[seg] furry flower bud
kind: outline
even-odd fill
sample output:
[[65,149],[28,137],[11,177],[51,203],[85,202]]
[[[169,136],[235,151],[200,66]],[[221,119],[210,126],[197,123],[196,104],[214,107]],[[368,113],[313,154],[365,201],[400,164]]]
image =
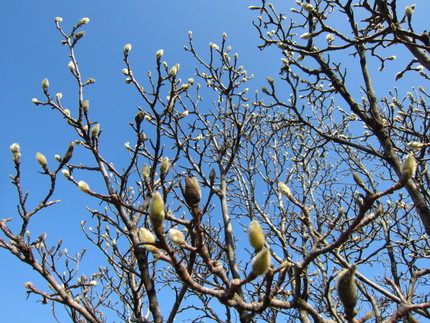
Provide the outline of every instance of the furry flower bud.
[[144,164],[142,167],[141,172],[144,180],[147,180],[149,177],[149,168],[147,164]]
[[168,75],[171,76],[176,76],[179,70],[180,64],[178,63],[174,65],[170,70]]
[[82,192],[87,193],[90,191],[89,185],[85,182],[81,180],[81,181],[78,182],[78,187]]
[[49,85],[49,80],[46,78],[42,80],[42,89],[46,91],[47,89],[48,91]]
[[416,169],[416,160],[413,154],[411,153],[409,153],[406,157],[401,166],[401,178],[403,181],[407,181],[408,180],[412,177],[414,176]]
[[348,269],[344,269],[339,275],[337,283],[337,291],[340,299],[344,307],[346,318],[350,320],[356,315],[354,309],[357,303],[357,290],[355,280],[355,274],[357,267],[354,263]]
[[265,274],[269,268],[271,264],[271,259],[270,250],[266,248],[265,248],[260,251],[257,254],[254,258],[252,264],[252,274],[257,276]]
[[263,231],[258,221],[256,220],[252,220],[249,226],[248,233],[249,241],[251,246],[257,251],[261,250],[264,246],[265,240],[265,236]]
[[171,164],[170,165],[170,161],[168,157],[164,157],[162,160],[160,167],[160,171],[163,176],[165,176],[170,168]]
[[155,242],[155,238],[153,234],[147,229],[142,227],[143,228],[139,228],[138,233],[138,238],[139,240],[148,251],[153,252],[159,250],[154,246]]
[[161,49],[156,52],[156,56],[157,60],[161,59],[162,55],[163,57],[164,51],[165,50]]
[[126,56],[132,48],[132,45],[131,44],[127,44],[124,46],[124,50],[123,51]]
[[292,196],[292,194],[290,188],[284,183],[280,181],[278,183],[278,188],[281,193],[282,194],[287,196],[288,197]]
[[38,152],[36,154],[36,159],[38,162],[42,167],[46,167],[47,165],[47,160],[46,158],[42,153]]
[[183,234],[181,231],[174,228],[171,228],[169,231],[169,237],[171,242],[175,244],[180,246],[184,244],[185,243],[185,239]]
[[164,220],[165,216],[164,203],[163,199],[160,193],[157,190],[154,195],[151,201],[149,211],[151,219],[155,221],[157,224]]
[[13,160],[16,161],[21,157],[20,148],[19,144],[18,143],[14,143],[10,146],[10,150],[13,155]]

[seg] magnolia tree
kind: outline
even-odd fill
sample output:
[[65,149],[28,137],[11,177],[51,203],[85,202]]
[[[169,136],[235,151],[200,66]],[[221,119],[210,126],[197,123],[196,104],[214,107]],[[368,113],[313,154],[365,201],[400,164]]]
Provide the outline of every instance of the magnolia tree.
[[[35,105],[51,109],[76,132],[76,140],[70,143],[64,155],[57,155],[55,165],[40,152],[35,156],[49,182],[43,199],[35,206],[29,206],[21,182],[20,146],[14,143],[11,147],[15,172],[11,177],[18,194],[18,216],[1,220],[0,246],[40,274],[49,283],[47,288],[26,282],[27,292],[52,305],[54,315],[57,306],[64,306],[73,321],[171,322],[187,318],[196,321],[231,322],[235,321],[344,322],[415,322],[430,318],[428,298],[430,211],[429,178],[427,160],[429,123],[426,86],[430,66],[428,33],[414,28],[414,5],[397,9],[397,0],[353,1],[321,0],[276,6],[263,0],[250,8],[257,14],[254,22],[262,51],[270,47],[278,51],[279,78],[267,77],[267,84],[257,90],[249,90],[247,83],[251,78],[229,46],[224,33],[218,46],[211,42],[207,60],[194,46],[191,32],[185,49],[196,61],[196,72],[192,79],[182,75],[178,64],[172,66],[162,60],[163,50],[156,52],[154,70],[145,76],[133,72],[131,44],[124,47],[124,79],[140,95],[142,103],[131,122],[130,141],[124,145],[129,154],[128,165],[119,169],[99,151],[104,138],[100,124],[92,117],[86,90],[96,80],[83,78],[75,53],[89,19],[83,17],[68,34],[61,26],[61,18],[56,18],[55,23],[70,57],[69,70],[78,85],[79,107],[63,106],[61,94],[51,93],[48,80],[42,82],[43,99],[32,99]],[[88,216],[81,221],[82,233],[88,240],[88,247],[97,250],[105,261],[96,272],[82,272],[78,267],[87,260],[83,251],[73,255],[61,244],[48,241],[45,233],[30,234],[27,227],[43,210],[56,203],[52,198],[57,182],[65,178],[74,187],[91,196],[95,205],[102,205],[101,211],[88,206]],[[379,74],[392,82],[391,90],[379,89],[372,81]],[[415,82],[405,91],[395,88],[395,81],[408,77]],[[383,70],[394,67],[395,54],[410,58],[404,65],[398,64],[394,73]],[[73,155],[78,150],[88,151],[93,161],[83,161]],[[102,186],[80,180],[89,172]],[[167,294],[170,302],[161,301]]]

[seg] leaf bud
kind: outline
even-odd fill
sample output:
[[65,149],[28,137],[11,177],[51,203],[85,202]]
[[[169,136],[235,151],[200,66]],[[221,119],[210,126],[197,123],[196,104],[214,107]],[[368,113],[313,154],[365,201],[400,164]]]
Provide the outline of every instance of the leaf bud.
[[265,236],[263,231],[258,221],[256,220],[252,220],[249,225],[248,234],[250,245],[257,251],[261,250],[264,246],[265,242]]
[[194,176],[190,178],[189,176],[185,177],[185,186],[184,197],[188,206],[193,207],[198,206],[199,203],[201,198],[201,189],[198,182],[197,178]]
[[269,268],[271,264],[271,259],[270,250],[266,248],[265,248],[261,250],[260,250],[254,258],[252,264],[252,274],[256,276],[262,275],[266,273]]

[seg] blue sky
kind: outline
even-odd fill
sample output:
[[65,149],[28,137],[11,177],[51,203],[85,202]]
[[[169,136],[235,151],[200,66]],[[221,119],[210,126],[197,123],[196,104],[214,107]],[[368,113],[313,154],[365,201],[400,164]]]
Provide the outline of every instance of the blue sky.
[[[191,0],[147,1],[143,0],[111,1],[102,0],[80,1],[33,1],[25,0],[21,1],[4,1],[0,4],[2,37],[0,90],[3,116],[0,121],[0,185],[2,209],[1,218],[16,217],[16,196],[7,176],[14,171],[8,146],[17,141],[21,146],[24,166],[23,179],[24,189],[33,192],[29,201],[36,201],[46,181],[37,171],[39,167],[33,158],[38,150],[48,156],[48,162],[54,163],[53,155],[64,153],[70,140],[76,139],[71,131],[62,124],[58,115],[48,109],[34,106],[30,100],[35,97],[43,98],[40,85],[43,78],[49,78],[53,93],[62,91],[65,103],[73,105],[76,100],[74,84],[67,68],[68,60],[66,48],[60,45],[61,36],[55,28],[54,17],[59,16],[63,18],[62,26],[68,31],[80,18],[89,17],[91,21],[84,29],[88,32],[76,50],[85,78],[94,77],[97,83],[87,91],[95,119],[100,121],[109,136],[111,148],[108,153],[123,149],[122,144],[131,139],[128,122],[133,119],[137,106],[142,104],[131,87],[126,85],[121,71],[124,66],[122,59],[123,46],[127,43],[133,44],[131,60],[143,79],[146,72],[154,67],[155,53],[158,49],[164,49],[164,59],[171,65],[180,62],[183,80],[193,76],[193,59],[182,49],[188,40],[188,31],[192,30],[195,43],[200,52],[206,53],[209,42],[219,43],[223,32],[228,33],[228,42],[239,55],[241,62],[249,72],[255,74],[256,84],[267,76],[275,76],[279,71],[279,55],[272,50],[262,53],[257,49],[258,42],[257,33],[251,22],[257,15],[247,7],[259,2],[236,0]],[[27,281],[40,282],[34,273],[0,249],[1,264],[0,275],[0,308],[3,322],[54,322],[49,311],[49,307],[35,303],[35,296],[26,301],[23,284]],[[57,194],[54,198],[63,199],[61,204],[40,215],[30,229],[35,234],[46,231],[48,235],[48,242],[53,243],[62,236],[69,250],[78,251],[82,241],[77,241],[73,233],[79,233],[79,221],[87,215],[84,207],[89,200],[61,179],[58,186],[68,194]],[[426,21],[424,12],[430,10],[430,4],[424,0],[416,0],[422,21]],[[273,1],[284,5],[288,1]]]
[[[239,53],[242,64],[260,80],[264,79],[268,71],[278,72],[278,64],[268,63],[256,47],[258,43],[255,30],[251,23],[255,13],[247,9],[253,2],[224,0],[220,1],[134,1],[3,1],[0,5],[1,16],[0,25],[4,33],[0,54],[1,74],[1,93],[4,117],[0,119],[0,152],[2,156],[0,171],[0,185],[2,208],[1,218],[16,217],[16,195],[7,175],[14,172],[9,146],[16,141],[20,144],[22,152],[24,190],[31,191],[30,202],[35,202],[43,193],[47,183],[44,177],[37,173],[39,166],[33,157],[40,150],[48,159],[48,163],[54,164],[53,154],[64,154],[69,141],[75,139],[73,132],[64,125],[60,117],[49,109],[34,106],[30,100],[35,97],[42,99],[41,82],[44,77],[49,79],[52,93],[62,92],[64,101],[72,107],[76,104],[75,85],[67,67],[69,61],[66,48],[60,45],[61,37],[54,24],[54,18],[60,15],[63,19],[62,25],[67,32],[80,18],[89,17],[91,21],[84,29],[88,32],[77,48],[77,54],[84,76],[96,78],[96,84],[87,91],[93,115],[100,122],[106,134],[110,133],[112,151],[123,151],[123,143],[131,139],[128,122],[133,119],[137,106],[142,104],[131,87],[125,84],[121,71],[124,67],[122,59],[124,45],[130,42],[133,46],[131,60],[142,78],[155,64],[155,52],[159,49],[164,49],[164,59],[171,65],[180,62],[183,79],[193,76],[194,71],[191,56],[182,49],[188,43],[188,31],[192,30],[195,43],[202,54],[207,52],[209,42],[220,43],[222,33],[227,31],[229,44]],[[0,270],[0,284],[4,292],[0,294],[0,308],[3,322],[55,322],[50,313],[50,305],[41,305],[33,295],[27,301],[23,283],[30,281],[43,289],[46,285],[32,271],[4,251],[0,250],[2,266]],[[64,239],[64,246],[72,252],[78,252],[83,245],[79,225],[80,220],[87,216],[84,206],[92,202],[61,178],[58,184],[59,193],[53,197],[63,202],[36,216],[29,230],[36,236],[42,232],[48,233],[48,243],[54,244],[60,237]]]

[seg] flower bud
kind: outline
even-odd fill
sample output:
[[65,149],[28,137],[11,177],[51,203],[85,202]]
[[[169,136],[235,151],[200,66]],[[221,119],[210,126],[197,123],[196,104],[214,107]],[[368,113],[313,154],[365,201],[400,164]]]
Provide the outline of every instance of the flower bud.
[[78,187],[82,192],[87,193],[90,191],[89,185],[85,182],[81,180],[81,181],[78,182]]
[[149,211],[151,219],[157,222],[159,222],[163,221],[165,217],[164,202],[162,197],[158,191],[156,191],[151,201]]
[[42,89],[46,91],[47,89],[48,91],[49,85],[49,80],[46,78],[42,80]]
[[131,49],[132,47],[132,45],[131,44],[127,44],[124,46],[124,50],[123,51],[125,55],[127,55]]
[[170,70],[168,75],[171,76],[176,76],[179,70],[180,64],[178,63],[174,65]]
[[73,61],[71,61],[68,63],[68,67],[70,71],[73,71],[75,68],[75,63],[74,65]]
[[144,180],[147,180],[149,177],[149,170],[150,172],[148,165],[146,164],[145,163],[142,167],[141,172]]
[[93,138],[98,137],[98,136],[100,132],[100,124],[96,124],[92,127],[91,131],[91,135]]
[[63,18],[61,17],[57,17],[55,18],[55,22],[59,23],[57,22],[62,22]]
[[26,282],[24,285],[25,288],[31,290],[35,289],[34,288],[34,286],[32,282]]
[[143,120],[145,116],[145,113],[143,111],[139,111],[135,116],[135,121],[136,125],[140,125],[140,124]]
[[143,228],[139,228],[138,233],[138,238],[139,240],[148,251],[153,252],[159,250],[154,246],[155,242],[155,238],[153,234],[148,229],[141,227]]
[[329,45],[333,42],[335,38],[334,34],[330,33],[329,32],[326,36],[326,40]]
[[68,179],[69,179],[71,175],[70,176],[70,171],[67,169],[62,169],[62,171],[61,171],[64,176]]
[[194,175],[191,179],[189,176],[185,177],[185,186],[184,197],[188,206],[192,207],[196,207],[199,203],[201,198],[201,189],[197,179]]
[[36,159],[38,162],[42,167],[46,167],[47,165],[47,160],[46,158],[42,153],[38,152],[36,154]]
[[256,255],[253,260],[252,267],[252,274],[256,276],[262,275],[266,273],[269,268],[271,264],[271,259],[270,250],[266,248],[265,248],[260,251]]
[[175,244],[180,246],[184,244],[185,243],[185,239],[183,234],[181,231],[174,228],[171,228],[169,231],[169,237],[171,242]]
[[413,14],[415,7],[415,5],[413,5],[405,7],[405,13],[406,17],[410,18]]
[[251,246],[257,251],[261,250],[264,246],[265,242],[265,236],[263,231],[258,221],[256,220],[252,220],[249,226],[248,233],[249,241]]
[[165,50],[161,49],[157,51],[156,54],[156,58],[157,60],[161,59],[162,55],[163,57],[164,51]]
[[416,169],[416,160],[413,154],[409,153],[406,157],[401,166],[401,177],[402,181],[407,181],[414,176]]
[[160,171],[163,176],[165,176],[170,168],[171,164],[170,165],[170,161],[168,157],[164,157],[162,160],[160,167]]
[[84,25],[88,23],[89,23],[90,19],[86,17],[82,18],[78,23],[78,25]]
[[278,188],[281,193],[282,194],[287,196],[288,197],[292,196],[292,194],[290,188],[284,183],[280,181],[278,183]]
[[314,9],[314,7],[310,4],[305,2],[301,4],[302,8],[308,12],[312,12]]
[[355,280],[355,274],[357,266],[354,264],[347,269],[344,269],[339,275],[337,283],[337,290],[339,298],[344,306],[345,314],[347,319],[351,320],[355,315],[354,309],[357,303],[357,290]]
[[85,100],[82,104],[82,110],[85,112],[87,112],[89,108],[89,100]]
[[15,154],[20,154],[20,147],[18,143],[13,143],[10,147],[11,154],[12,153],[15,157]]

